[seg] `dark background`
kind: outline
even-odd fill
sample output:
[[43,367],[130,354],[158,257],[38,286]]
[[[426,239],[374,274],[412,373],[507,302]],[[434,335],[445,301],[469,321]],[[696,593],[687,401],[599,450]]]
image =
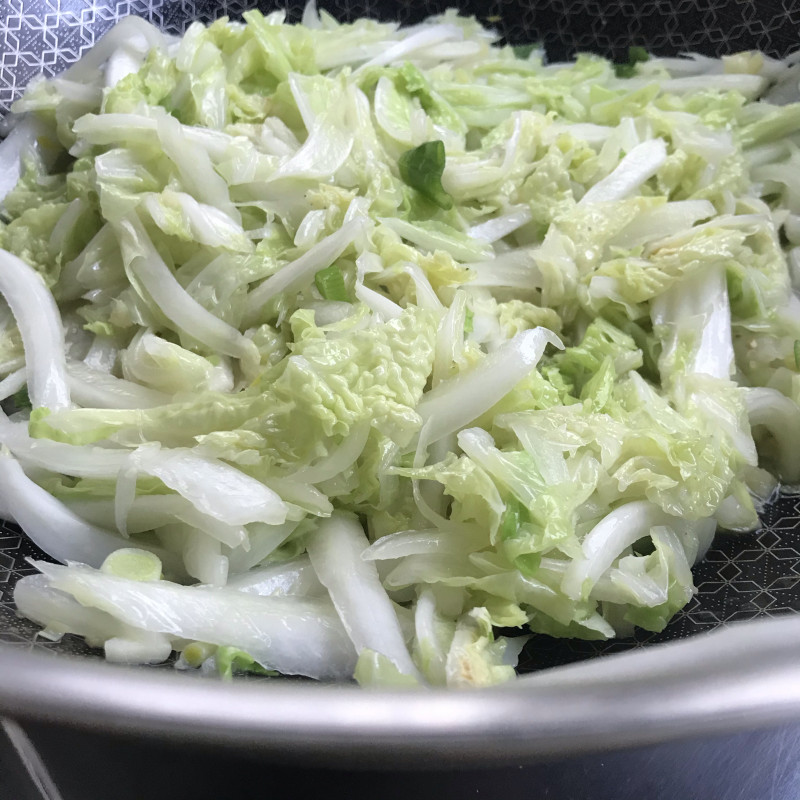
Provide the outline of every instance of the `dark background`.
[[[445,772],[433,771],[435,754],[415,772],[316,769],[302,762],[284,764],[232,754],[223,749],[193,749],[37,726],[28,729],[64,800],[222,800],[272,798],[303,800],[310,797],[355,800],[464,800],[468,798],[542,800],[796,800],[800,795],[800,725],[727,737],[673,743],[652,747],[528,764],[512,763],[502,769],[474,769],[466,762],[462,768]],[[36,791],[8,748],[0,747],[0,800],[56,800]],[[350,761],[358,767],[358,753]]]

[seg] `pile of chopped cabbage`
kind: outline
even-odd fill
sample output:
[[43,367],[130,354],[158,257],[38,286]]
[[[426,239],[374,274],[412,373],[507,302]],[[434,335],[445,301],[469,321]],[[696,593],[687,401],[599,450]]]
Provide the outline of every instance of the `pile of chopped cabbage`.
[[14,109],[0,153],[0,293],[0,399],[0,510],[53,559],[16,585],[16,606],[52,639],[75,633],[119,663],[155,663],[178,651],[177,667],[228,674],[243,670],[356,680],[365,685],[487,685],[510,678],[526,636],[496,636],[497,627],[593,640],[662,629],[693,595],[692,568],[719,529],[748,532],[778,484],[800,482],[800,307],[793,291],[800,274],[800,58],[778,62],[753,52],[722,58],[635,59],[627,66],[584,54],[571,64],[544,64],[541,52],[498,46],[495,34],[452,11],[409,29],[367,20],[342,25],[310,4],[300,26],[254,11],[170,38],[136,17],[124,20],[67,73],[33,83]]

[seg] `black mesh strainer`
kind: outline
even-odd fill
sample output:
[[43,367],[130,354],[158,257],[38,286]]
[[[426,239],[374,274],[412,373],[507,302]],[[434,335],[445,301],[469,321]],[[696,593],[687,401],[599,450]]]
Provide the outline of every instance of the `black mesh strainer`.
[[[414,22],[454,5],[500,31],[510,43],[543,42],[550,59],[563,59],[586,50],[623,60],[631,44],[665,55],[691,51],[717,56],[745,49],[758,49],[780,58],[797,47],[800,29],[800,6],[792,0],[745,2],[738,0],[643,0],[639,2],[587,0],[460,2],[449,0],[413,0],[395,3],[366,0],[333,0],[319,4],[342,20],[368,16]],[[597,643],[535,637],[526,648],[519,668],[527,671],[691,635],[734,621],[800,611],[800,497],[784,496],[764,511],[761,531],[751,534],[718,538],[705,560],[694,569],[698,595],[659,635],[641,631],[634,639]],[[5,111],[33,77],[39,74],[54,75],[73,62],[122,16],[136,14],[173,33],[180,33],[194,20],[208,21],[226,14],[234,18],[250,7],[272,8],[276,5],[242,0],[162,2],[158,0],[3,0],[0,4],[0,110]],[[44,557],[12,524],[0,526],[0,641],[15,647],[85,656],[95,653],[80,640],[67,635],[58,645],[36,638],[37,626],[16,616],[11,599],[16,579],[33,571],[25,557]],[[300,17],[302,3],[280,3],[294,19]]]

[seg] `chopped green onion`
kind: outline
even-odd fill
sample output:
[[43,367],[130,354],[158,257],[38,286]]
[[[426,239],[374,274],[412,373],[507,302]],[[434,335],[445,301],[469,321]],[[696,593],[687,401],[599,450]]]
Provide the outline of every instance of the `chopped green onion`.
[[326,268],[317,272],[315,276],[315,284],[318,290],[324,299],[334,301],[348,302],[350,301],[341,271],[334,263]]
[[531,54],[538,46],[534,43],[530,43],[526,44],[513,46],[512,49],[516,57],[521,60],[527,60]]
[[637,46],[630,46],[628,52],[628,60],[624,63],[615,64],[614,67],[617,77],[631,77],[636,74],[636,64],[648,61],[650,56],[644,48]]
[[499,537],[501,541],[506,539],[513,538],[518,532],[520,525],[527,513],[521,503],[515,497],[510,497],[506,503],[506,509],[501,519],[499,530]]
[[28,391],[27,386],[24,386],[15,393],[12,397],[14,407],[16,411],[31,409],[31,403]]
[[474,329],[474,312],[470,309],[466,309],[465,312],[464,331],[465,335],[472,333]]
[[444,189],[441,181],[445,165],[445,147],[441,140],[427,142],[402,154],[399,159],[398,164],[401,177],[404,182],[444,210],[452,209],[453,199]]
[[215,657],[218,672],[222,679],[231,680],[234,672],[250,672],[256,674],[274,676],[276,672],[264,668],[259,664],[246,652],[235,647],[227,646],[222,646],[217,649]]

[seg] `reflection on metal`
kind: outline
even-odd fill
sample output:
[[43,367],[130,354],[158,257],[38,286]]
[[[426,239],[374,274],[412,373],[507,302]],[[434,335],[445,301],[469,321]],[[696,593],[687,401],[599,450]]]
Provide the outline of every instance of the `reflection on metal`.
[[504,687],[482,690],[365,690],[353,685],[327,685],[289,680],[218,682],[165,670],[150,670],[108,665],[95,660],[62,658],[0,646],[0,669],[15,680],[0,682],[0,712],[23,722],[40,720],[114,734],[133,734],[157,740],[235,747],[281,759],[302,759],[304,764],[349,766],[418,766],[434,757],[438,768],[461,764],[488,766],[554,755],[650,744],[691,736],[725,733],[800,720],[800,614],[734,626],[687,641],[655,646],[634,654],[541,672]]
[[42,800],[64,800],[37,750],[21,726],[11,719],[0,719],[0,725],[7,736],[27,774],[38,791]]

